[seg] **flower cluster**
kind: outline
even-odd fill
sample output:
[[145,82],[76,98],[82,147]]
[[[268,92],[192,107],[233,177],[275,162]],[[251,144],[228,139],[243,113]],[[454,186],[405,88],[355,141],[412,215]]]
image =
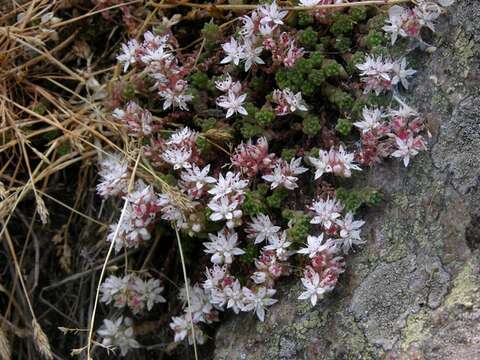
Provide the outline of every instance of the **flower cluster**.
[[278,116],[286,115],[294,112],[298,110],[303,111],[308,111],[307,107],[304,101],[300,92],[294,94],[290,89],[286,88],[287,89],[280,90],[276,89],[273,93],[272,100],[276,104],[275,111]]
[[101,180],[97,186],[97,191],[99,195],[105,198],[111,196],[116,196],[124,194],[127,192],[128,184],[128,165],[126,161],[122,160],[121,156],[117,155],[111,155],[99,162],[99,175]]
[[318,158],[313,156],[308,157],[309,162],[315,167],[315,180],[319,179],[324,174],[331,173],[337,176],[346,177],[351,177],[352,173],[351,170],[362,170],[354,161],[355,155],[354,153],[349,153],[340,145],[337,151],[333,146],[329,151],[323,150],[319,150]]
[[247,143],[241,143],[236,149],[235,153],[231,159],[232,164],[243,173],[250,177],[258,174],[256,173],[266,173],[270,172],[276,161],[274,154],[269,153],[267,138],[261,136],[254,145],[250,139]]
[[247,94],[241,94],[241,84],[237,81],[234,82],[231,77],[230,74],[226,74],[225,79],[221,80],[215,82],[217,89],[221,91],[226,93],[226,95],[219,96],[216,101],[216,104],[220,107],[227,109],[226,118],[228,118],[237,113],[243,115],[248,115],[247,111],[242,105],[246,98]]
[[122,45],[122,52],[117,56],[117,60],[122,64],[125,73],[131,65],[138,65],[144,67],[145,71],[155,82],[154,88],[163,100],[163,109],[165,110],[171,107],[183,110],[188,110],[187,103],[191,101],[192,97],[188,92],[188,83],[184,78],[190,71],[189,67],[180,65],[178,60],[173,51],[174,49],[172,37],[168,34],[162,36],[156,35],[149,30],[143,34],[144,41],[140,44],[137,40],[133,39]]
[[105,319],[102,326],[96,332],[103,338],[102,345],[108,348],[120,348],[120,352],[122,356],[126,355],[130,349],[140,348],[140,345],[135,338],[133,327],[133,320],[130,318],[121,316],[114,320]]
[[443,8],[453,4],[455,0],[436,0],[438,1],[420,0],[415,7],[411,8],[403,7],[396,5],[392,6],[389,10],[389,17],[386,21],[386,25],[382,29],[391,35],[391,40],[392,46],[396,42],[399,36],[403,38],[412,38],[417,39],[420,43],[424,43],[421,37],[421,29],[426,27],[435,32],[435,22],[443,12]]
[[394,61],[379,57],[367,56],[365,62],[356,66],[361,72],[362,80],[365,84],[364,92],[367,93],[374,92],[378,95],[384,92],[392,91],[400,82],[404,88],[408,89],[409,85],[408,78],[415,74],[417,70],[407,69],[407,63],[405,58]]
[[160,284],[159,279],[152,279],[144,280],[137,276],[133,275],[126,275],[123,277],[118,277],[114,275],[110,275],[102,284],[100,288],[102,294],[101,301],[107,304],[113,303],[113,306],[120,309],[126,306],[131,310],[133,314],[137,314],[145,310],[150,311],[156,303],[161,303],[166,302],[165,298],[161,295],[164,289]]
[[129,135],[135,137],[139,137],[151,135],[154,130],[154,126],[151,112],[147,110],[142,108],[135,102],[131,101],[126,105],[125,109],[118,108],[114,110],[112,115],[118,120],[125,126]]
[[361,150],[359,153],[359,161],[363,164],[370,165],[388,156],[402,158],[405,166],[408,166],[410,159],[418,154],[419,152],[427,149],[425,137],[422,134],[425,130],[424,122],[417,112],[402,101],[396,97],[396,99],[400,106],[397,110],[391,109],[387,111],[380,109],[374,109],[364,108],[363,113],[363,120],[353,124],[361,131]]
[[119,223],[112,224],[110,227],[111,230],[107,237],[107,241],[111,242],[114,241],[115,249],[118,252],[124,247],[128,248],[137,247],[144,241],[150,240],[151,236],[150,229],[156,221],[156,217],[160,209],[160,199],[151,186],[147,186],[141,181],[137,181],[135,185],[135,190],[123,198],[126,202],[125,209]]
[[240,18],[242,25],[239,31],[240,37],[238,40],[233,37],[227,42],[221,45],[226,55],[220,63],[225,64],[232,63],[237,66],[243,61],[245,71],[249,71],[254,65],[264,65],[265,61],[260,56],[264,50],[270,51],[273,64],[282,64],[286,67],[291,68],[299,58],[303,57],[304,52],[302,48],[297,47],[295,41],[288,32],[282,31],[280,26],[284,24],[283,20],[288,13],[279,9],[275,1],[268,5],[261,5],[249,15],[246,15]]

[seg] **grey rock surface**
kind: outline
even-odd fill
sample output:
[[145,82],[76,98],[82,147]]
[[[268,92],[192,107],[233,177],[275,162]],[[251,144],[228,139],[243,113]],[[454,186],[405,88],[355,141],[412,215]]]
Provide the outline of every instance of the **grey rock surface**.
[[388,162],[366,172],[362,183],[382,189],[386,199],[382,206],[365,214],[367,224],[363,231],[368,244],[348,259],[348,268],[334,293],[313,308],[297,299],[301,285],[295,280],[280,285],[278,295],[279,303],[271,307],[264,324],[247,315],[231,317],[221,325],[216,335],[214,360],[340,359],[480,359],[480,188],[480,0],[458,0],[438,27],[437,51],[430,55],[419,55],[420,70],[410,100],[426,116],[433,137],[429,152],[415,158],[411,167],[405,169],[400,162]]

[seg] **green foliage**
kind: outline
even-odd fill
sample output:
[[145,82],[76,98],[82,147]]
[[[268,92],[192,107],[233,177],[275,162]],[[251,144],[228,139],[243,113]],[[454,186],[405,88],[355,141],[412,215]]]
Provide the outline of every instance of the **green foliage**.
[[375,30],[371,30],[363,39],[366,46],[370,49],[372,49],[386,44],[387,40],[387,39],[382,31]]
[[341,52],[344,53],[349,51],[352,45],[350,38],[343,36],[337,36],[339,37],[335,38],[335,42],[334,46],[335,48],[336,49]]
[[312,64],[311,60],[303,58],[299,59],[298,59],[295,64],[295,69],[296,69],[301,72],[301,73],[306,74],[310,72],[312,68]]
[[317,32],[312,29],[314,28],[309,27],[304,30],[299,31],[297,35],[297,39],[300,45],[304,46],[305,48],[312,49],[314,48],[317,41],[318,36]]
[[264,131],[264,129],[258,125],[247,122],[242,121],[242,126],[240,130],[241,133],[244,139],[247,139],[262,135]]
[[132,83],[128,82],[124,84],[122,94],[123,98],[128,101],[128,100],[132,100],[135,96],[136,91],[134,86]]
[[323,54],[319,51],[313,51],[315,52],[311,52],[310,55],[309,59],[311,63],[312,67],[316,68],[317,69],[321,68],[322,65],[325,58]]
[[309,12],[305,11],[300,11],[298,12],[297,13],[297,25],[301,28],[305,28],[313,24],[314,23],[314,19],[312,15]]
[[347,63],[347,69],[346,69],[349,74],[353,74],[357,72],[357,70],[356,65],[364,62],[365,60],[365,56],[363,52],[357,51],[350,58]]
[[211,50],[216,46],[216,44],[223,36],[219,26],[213,23],[205,23],[202,30],[201,31],[202,35],[205,39],[205,45],[206,49]]
[[337,121],[336,127],[335,128],[338,133],[344,136],[348,135],[350,132],[352,128],[352,122],[347,119],[343,118],[339,118]]
[[344,205],[347,211],[351,211],[354,213],[363,206],[369,206],[367,207],[377,206],[382,200],[382,194],[377,190],[372,188],[354,189],[348,189],[341,187],[336,190],[336,196]]
[[176,186],[177,182],[177,181],[174,174],[168,173],[170,174],[158,174],[160,178],[161,179],[171,186]]
[[247,215],[252,216],[256,215],[260,213],[266,213],[267,209],[265,205],[265,199],[264,194],[257,190],[258,191],[247,191],[245,194],[245,200],[243,204],[242,203],[242,208],[243,212]]
[[266,200],[268,207],[273,208],[281,208],[281,204],[284,199],[288,196],[288,190],[282,187],[280,188],[276,188],[271,195],[266,198]]
[[334,60],[327,60],[329,61],[324,61],[322,68],[323,73],[326,78],[333,78],[340,77],[345,78],[347,75],[345,70],[341,64]]
[[292,225],[287,231],[288,238],[297,243],[304,243],[310,231],[310,217],[302,212],[297,212],[290,220]]
[[190,80],[191,84],[198,89],[205,90],[209,90],[211,87],[211,83],[208,75],[204,72],[196,72],[191,75]]
[[202,132],[206,132],[209,130],[216,128],[217,123],[217,119],[213,117],[206,118],[202,118],[196,117],[193,120],[195,125],[201,128]]
[[330,32],[336,35],[344,34],[349,33],[353,30],[353,27],[354,23],[351,17],[345,14],[335,14],[337,15],[333,18],[335,19],[333,23],[330,27]]
[[313,69],[310,73],[308,77],[309,82],[317,86],[319,86],[323,83],[325,82],[325,76],[323,71],[319,69]]
[[302,129],[305,134],[312,136],[316,135],[319,131],[320,131],[321,127],[320,119],[316,116],[312,115],[309,115],[304,118],[302,125]]
[[198,137],[196,143],[198,148],[200,152],[204,155],[205,155],[211,152],[212,148],[212,144],[202,137]]
[[281,156],[284,160],[288,162],[296,156],[297,150],[293,148],[284,148],[283,150],[282,148]]
[[272,124],[276,117],[275,112],[271,109],[266,108],[262,108],[262,110],[258,111],[255,115],[255,120],[258,125],[265,128],[266,127],[270,126]]
[[350,9],[350,15],[353,21],[358,22],[364,21],[367,17],[367,11],[366,7],[354,7]]

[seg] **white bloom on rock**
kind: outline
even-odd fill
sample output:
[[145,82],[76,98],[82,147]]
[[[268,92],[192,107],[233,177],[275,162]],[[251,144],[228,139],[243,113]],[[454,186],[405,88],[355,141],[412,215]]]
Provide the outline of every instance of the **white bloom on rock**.
[[254,310],[259,320],[263,322],[265,317],[265,309],[270,306],[276,303],[278,300],[271,298],[276,293],[276,289],[268,289],[262,286],[253,291],[247,287],[243,287],[244,303],[242,310],[246,312]]
[[417,71],[412,69],[407,69],[407,64],[406,59],[405,57],[395,62],[393,65],[392,72],[393,70],[394,75],[392,79],[392,84],[395,85],[399,83],[401,83],[404,88],[408,89],[409,85],[408,78],[414,75]]
[[233,261],[233,257],[236,256],[246,254],[243,250],[237,247],[238,237],[238,233],[222,230],[217,233],[217,235],[211,234],[208,235],[211,241],[203,243],[206,248],[204,251],[207,253],[212,254],[211,259],[212,263],[221,265],[222,264],[231,264]]
[[322,252],[331,248],[332,246],[332,241],[329,239],[324,242],[324,235],[323,233],[318,236],[313,236],[309,235],[307,238],[307,247],[301,249],[297,251],[297,253],[307,255],[311,258],[313,258]]
[[224,293],[225,291],[225,295],[227,302],[227,308],[233,310],[237,315],[244,306],[244,296],[242,291],[241,284],[237,278],[232,285],[225,288]]
[[213,221],[220,221],[225,220],[227,221],[226,226],[231,229],[240,221],[243,214],[242,210],[238,209],[240,203],[236,200],[231,201],[228,197],[224,196],[217,200],[212,200],[207,206],[213,211],[209,218]]
[[346,254],[352,249],[354,245],[360,245],[366,242],[360,238],[361,227],[366,223],[360,220],[356,221],[353,218],[353,213],[348,212],[343,220],[341,219],[335,221],[340,228],[340,238],[335,240],[341,250]]
[[323,286],[322,288],[320,281],[320,277],[318,273],[314,272],[312,276],[303,278],[301,280],[303,284],[306,289],[305,291],[301,293],[298,299],[303,300],[310,300],[312,305],[315,306],[318,300],[323,298],[324,294],[328,291]]
[[272,23],[276,25],[282,25],[283,23],[282,19],[288,14],[288,11],[281,11],[278,7],[275,0],[269,5],[263,5],[259,7],[258,8],[261,18],[260,22],[263,24],[268,23]]
[[358,122],[354,122],[353,125],[358,128],[364,133],[374,130],[378,128],[382,125],[382,119],[385,115],[381,110],[376,108],[370,109],[367,107],[365,107],[362,112],[363,120]]

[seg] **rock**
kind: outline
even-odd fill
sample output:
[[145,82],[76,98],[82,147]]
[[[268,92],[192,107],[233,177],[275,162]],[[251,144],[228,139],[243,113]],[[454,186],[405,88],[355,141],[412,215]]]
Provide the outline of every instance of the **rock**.
[[480,3],[476,0],[458,0],[438,28],[438,50],[430,55],[419,55],[422,65],[410,101],[427,117],[433,137],[429,152],[415,158],[411,167],[405,169],[400,162],[387,162],[366,172],[364,184],[380,188],[387,198],[383,205],[365,215],[367,223],[363,231],[367,241],[366,246],[348,259],[348,268],[335,291],[314,308],[296,299],[301,291],[299,281],[292,280],[279,285],[278,302],[267,314],[265,323],[259,322],[250,315],[232,316],[219,327],[215,340],[214,360],[338,359],[480,359],[480,278],[479,274],[480,220],[480,88],[478,84],[480,77]]

